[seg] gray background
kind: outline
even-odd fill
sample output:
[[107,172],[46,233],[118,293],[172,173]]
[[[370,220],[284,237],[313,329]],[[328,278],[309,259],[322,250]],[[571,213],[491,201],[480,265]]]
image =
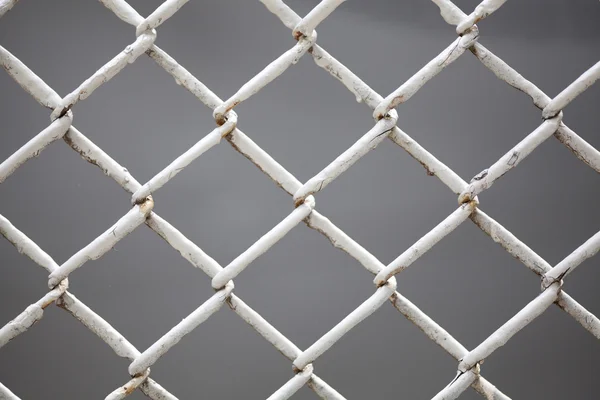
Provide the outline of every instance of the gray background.
[[[504,84],[467,52],[398,109],[400,127],[467,180],[488,166],[539,125],[541,115],[527,96]],[[399,290],[470,349],[476,346],[539,293],[539,278],[467,221],[398,277]],[[143,183],[215,127],[210,111],[144,55],[74,108],[75,126],[129,170]],[[236,293],[302,349],[310,345],[373,293],[372,274],[302,223],[236,278]],[[142,225],[99,260],[85,264],[70,277],[71,291],[143,350],[213,294],[208,277],[192,267],[154,233]],[[317,196],[317,209],[387,264],[456,208],[456,196],[400,148],[386,140]],[[224,266],[292,211],[292,199],[225,142],[203,155],[155,195],[155,210]],[[238,107],[239,127],[302,181],[317,173],[372,126],[371,112],[307,56],[255,96]],[[61,263],[96,237],[130,209],[129,194],[59,140],[27,163],[0,186],[0,212]],[[552,137],[480,197],[480,207],[554,265],[600,229],[598,175]],[[349,399],[429,399],[453,379],[457,363],[387,303],[315,362],[316,372]],[[346,2],[319,27],[319,43],[378,92],[387,95],[455,39],[454,28],[444,23],[435,4],[426,0]],[[289,30],[257,1],[193,1],[158,29],[158,44],[224,99],[295,43]],[[134,40],[134,29],[93,0],[23,0],[0,21],[0,42],[63,96]],[[600,5],[596,0],[525,0],[509,2],[480,25],[482,43],[553,97],[599,59]],[[291,363],[226,307],[173,348],[151,369],[153,377],[180,398],[266,398],[292,376]],[[99,399],[128,380],[127,364],[69,314],[51,306],[41,322],[0,350],[0,381],[24,399]],[[554,306],[486,360],[481,373],[512,398],[597,399],[599,342],[567,315]],[[0,76],[0,157],[2,161],[49,124],[48,113],[3,72]],[[46,292],[47,273],[3,240],[0,244],[0,323],[6,323]],[[565,122],[595,147],[600,148],[599,85],[579,96],[565,111]],[[598,257],[585,262],[565,283],[565,289],[589,310],[600,316]],[[159,0],[131,0],[142,16],[157,8]],[[288,1],[300,15],[305,15],[318,1]],[[315,393],[303,387],[293,398],[316,399]],[[474,9],[477,0],[458,1],[465,12]],[[471,388],[460,399],[480,398]]]

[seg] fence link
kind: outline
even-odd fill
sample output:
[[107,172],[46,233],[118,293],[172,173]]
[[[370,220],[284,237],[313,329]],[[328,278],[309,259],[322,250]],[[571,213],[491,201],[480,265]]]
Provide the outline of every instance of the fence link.
[[[110,346],[117,355],[130,360],[127,381],[108,395],[105,399],[123,399],[137,389],[152,399],[177,399],[150,377],[150,367],[175,345],[225,304],[292,361],[295,374],[268,398],[287,399],[306,384],[322,399],[345,399],[341,394],[316,375],[312,364],[343,336],[389,300],[397,310],[458,361],[457,373],[433,399],[454,399],[470,386],[487,399],[510,399],[480,374],[480,363],[554,303],[577,321],[596,338],[600,338],[600,320],[562,290],[563,279],[585,260],[595,255],[600,248],[600,231],[553,267],[480,208],[477,196],[516,166],[545,140],[553,136],[596,172],[600,172],[600,152],[571,130],[562,120],[562,110],[600,77],[600,62],[593,66],[552,99],[480,43],[477,23],[490,16],[506,0],[484,0],[468,15],[448,0],[434,0],[447,24],[456,26],[457,39],[405,82],[384,98],[316,43],[316,27],[345,0],[323,0],[302,19],[281,0],[260,0],[292,32],[295,44],[256,75],[228,99],[222,100],[162,49],[155,45],[156,29],[183,7],[188,0],[167,0],[145,19],[124,0],[99,0],[121,20],[135,27],[136,40],[65,97],[59,95],[15,56],[0,46],[0,61],[10,76],[43,106],[52,110],[50,125],[0,164],[0,184],[21,165],[60,138],[87,161],[97,166],[131,195],[132,209],[97,238],[60,265],[7,219],[0,215],[0,231],[17,249],[49,272],[49,292],[0,329],[0,347],[27,330],[43,316],[45,308],[54,303],[72,315]],[[415,141],[398,127],[395,107],[406,101],[424,85],[468,50],[501,80],[527,94],[541,111],[543,122],[495,163],[467,182]],[[468,218],[514,257],[541,277],[541,294],[470,352],[439,325],[396,290],[395,277]],[[90,140],[72,124],[74,106],[145,53],[213,111],[216,127],[188,150],[146,183],[141,184],[124,168]],[[374,294],[308,348],[302,351],[234,293],[233,279],[300,222],[321,233],[335,246],[353,257],[375,276]],[[142,224],[154,231],[191,263],[210,277],[215,293],[187,317],[144,351],[140,351],[106,321],[69,291],[68,276],[88,261],[100,258],[118,242]],[[386,138],[406,151],[458,196],[458,208],[388,265],[381,262],[315,209],[315,195]],[[152,195],[198,157],[221,142],[224,138],[293,198],[294,208],[290,214],[224,268],[169,223],[154,212]],[[238,128],[235,107],[255,94],[307,54],[372,110],[374,126],[319,173],[303,184]],[[0,17],[17,4],[18,0],[1,0]],[[10,389],[0,384],[0,399],[19,399]]]

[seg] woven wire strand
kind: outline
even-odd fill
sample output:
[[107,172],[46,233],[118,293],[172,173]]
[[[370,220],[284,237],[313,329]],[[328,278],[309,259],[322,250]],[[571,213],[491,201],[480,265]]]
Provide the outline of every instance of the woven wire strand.
[[[478,23],[501,7],[506,0],[484,0],[468,15],[449,0],[433,0],[447,23],[456,27],[457,38],[415,74],[384,98],[317,44],[316,28],[345,0],[323,0],[302,19],[281,0],[260,0],[293,33],[294,45],[257,74],[228,99],[221,99],[155,43],[158,28],[183,7],[188,0],[167,0],[145,19],[124,0],[99,0],[121,20],[135,27],[135,40],[70,93],[61,97],[13,54],[0,45],[0,62],[13,79],[43,106],[51,109],[51,124],[0,164],[0,184],[20,166],[52,143],[61,139],[87,161],[97,166],[131,195],[131,210],[90,243],[61,264],[56,263],[47,253],[0,214],[0,233],[21,252],[47,271],[49,292],[0,329],[0,347],[26,331],[43,316],[45,308],[54,304],[65,310],[98,336],[119,356],[130,360],[126,382],[107,395],[105,399],[122,399],[138,389],[153,400],[178,398],[150,377],[150,368],[170,349],[226,304],[293,363],[293,375],[268,398],[287,399],[306,384],[322,399],[346,399],[341,394],[316,375],[313,363],[349,331],[388,301],[459,363],[454,377],[433,399],[454,399],[470,386],[487,399],[510,399],[480,374],[480,363],[554,303],[571,316],[595,337],[600,339],[600,320],[562,290],[563,279],[585,260],[595,255],[600,248],[600,232],[595,234],[556,265],[552,266],[481,209],[477,196],[516,166],[550,136],[554,136],[588,166],[600,173],[600,152],[564,124],[561,111],[600,77],[600,62],[592,66],[554,98],[548,96],[480,43]],[[397,126],[396,107],[406,101],[430,80],[468,51],[501,80],[527,94],[541,111],[543,122],[491,166],[467,182],[415,141]],[[397,290],[395,277],[468,219],[541,278],[542,292],[471,352]],[[73,107],[143,54],[148,56],[213,111],[216,126],[198,142],[143,185],[73,125]],[[299,348],[235,294],[233,279],[301,222],[325,236],[332,244],[354,258],[374,275],[374,294],[304,351]],[[140,351],[106,321],[71,293],[67,277],[88,261],[100,258],[123,238],[141,225],[145,225],[165,240],[195,267],[203,271],[211,280],[216,293],[144,351]],[[154,212],[152,195],[202,154],[220,143],[223,138],[254,164],[293,198],[291,213],[225,267],[220,265],[173,226]],[[303,184],[237,127],[238,117],[233,108],[252,97],[307,54],[372,110],[373,127],[314,177]],[[384,142],[386,138],[403,149],[458,196],[458,206],[453,212],[386,266],[318,211],[315,196],[368,152]],[[0,399],[19,399],[18,395],[0,383]],[[0,17],[17,4],[18,0],[0,0]]]

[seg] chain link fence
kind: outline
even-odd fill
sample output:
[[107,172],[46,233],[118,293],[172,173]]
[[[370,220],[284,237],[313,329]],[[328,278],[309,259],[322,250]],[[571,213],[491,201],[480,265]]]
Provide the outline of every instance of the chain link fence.
[[[316,374],[312,364],[342,337],[388,301],[458,362],[457,371],[448,371],[448,383],[433,399],[454,399],[471,386],[486,399],[509,399],[507,395],[481,375],[480,366],[484,360],[553,304],[571,316],[595,337],[600,339],[600,320],[562,290],[563,280],[583,261],[595,255],[600,248],[600,231],[594,235],[555,266],[551,265],[481,209],[477,196],[515,167],[543,142],[553,136],[589,167],[600,173],[600,153],[562,122],[562,110],[600,77],[600,62],[590,68],[555,97],[551,98],[480,43],[477,24],[503,5],[504,0],[484,0],[468,15],[449,0],[434,0],[445,22],[456,27],[457,39],[409,79],[384,98],[317,44],[317,28],[344,0],[323,0],[302,19],[281,0],[260,0],[292,33],[295,44],[256,75],[228,99],[222,100],[162,49],[155,45],[156,29],[186,4],[187,0],[167,0],[145,19],[124,0],[99,0],[121,20],[135,27],[136,40],[65,97],[59,95],[15,56],[0,45],[0,61],[10,76],[43,106],[51,110],[51,124],[0,164],[0,184],[20,166],[55,141],[61,139],[87,161],[97,166],[131,195],[131,210],[94,240],[60,265],[8,220],[0,214],[0,232],[22,253],[49,272],[49,292],[0,329],[0,347],[26,331],[42,318],[46,307],[55,304],[72,315],[100,338],[119,356],[131,360],[124,384],[107,395],[105,399],[123,399],[137,389],[152,399],[176,399],[175,395],[151,378],[150,369],[163,355],[225,304],[291,361],[294,373],[268,399],[287,399],[306,384],[322,399],[345,399],[342,395]],[[501,80],[526,94],[541,111],[542,123],[496,162],[467,182],[415,141],[398,127],[396,108],[465,52],[470,52]],[[470,351],[396,290],[396,276],[466,220],[470,221],[541,278],[541,293],[480,344]],[[178,82],[213,111],[216,127],[192,147],[143,185],[126,170],[73,125],[73,107],[143,54],[151,58]],[[301,222],[325,236],[334,246],[346,252],[374,275],[374,294],[308,348],[302,351],[234,293],[234,279],[256,259]],[[69,289],[68,277],[88,261],[100,258],[124,237],[143,224],[160,236],[194,266],[210,277],[215,294],[148,348],[140,351],[106,321],[76,297]],[[386,266],[315,209],[315,195],[386,138],[403,149],[458,196],[458,206],[452,213]],[[226,266],[222,266],[154,211],[152,195],[202,154],[220,143],[223,138],[293,198],[293,209],[289,215]],[[314,177],[303,184],[237,127],[238,118],[233,108],[251,97],[283,73],[305,55],[339,81],[372,111],[374,123],[371,129]],[[0,399],[19,399],[18,395],[0,383]],[[2,0],[0,4],[0,17],[17,4],[18,0]]]

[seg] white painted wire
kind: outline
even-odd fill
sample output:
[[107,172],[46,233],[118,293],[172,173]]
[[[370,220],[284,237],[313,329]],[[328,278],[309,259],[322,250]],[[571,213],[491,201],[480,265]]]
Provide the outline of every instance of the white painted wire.
[[[111,227],[60,266],[35,243],[0,214],[0,231],[17,249],[49,272],[49,292],[0,329],[0,347],[24,332],[43,316],[44,309],[54,303],[71,314],[99,337],[119,356],[130,360],[128,381],[108,395],[106,399],[123,399],[138,388],[151,399],[177,399],[151,378],[149,367],[178,342],[226,304],[293,363],[295,374],[268,399],[287,399],[306,384],[322,399],[345,399],[342,395],[315,374],[312,363],[349,331],[389,300],[395,308],[459,362],[456,377],[433,398],[454,399],[471,386],[486,399],[510,399],[480,374],[480,363],[554,303],[570,315],[594,336],[600,339],[600,320],[562,290],[562,280],[586,259],[595,255],[600,249],[600,231],[553,267],[482,210],[476,196],[510,170],[548,138],[553,135],[581,160],[600,173],[600,152],[562,123],[562,109],[600,77],[600,62],[591,67],[553,99],[549,97],[481,44],[476,23],[487,17],[504,4],[506,0],[483,0],[469,16],[448,0],[434,0],[446,22],[456,26],[458,38],[414,75],[384,98],[318,45],[315,28],[345,0],[323,0],[302,19],[281,0],[260,1],[291,30],[297,43],[256,75],[227,100],[222,100],[165,52],[154,44],[157,28],[183,7],[188,0],[167,0],[145,19],[124,0],[99,0],[122,20],[136,28],[136,40],[63,99],[30,69],[0,45],[0,62],[17,83],[43,106],[51,109],[51,124],[0,164],[0,184],[21,165],[60,138],[88,161],[94,164],[132,195],[133,208]],[[467,183],[397,126],[395,107],[406,101],[431,79],[462,55],[467,49],[500,79],[527,94],[542,112],[543,123],[495,163]],[[542,279],[542,293],[474,349],[469,351],[440,326],[397,291],[395,277],[468,218],[472,222]],[[143,186],[125,169],[72,125],[74,105],[145,53],[213,111],[217,127]],[[321,233],[336,247],[352,256],[374,275],[374,294],[303,352],[234,293],[233,279],[300,222]],[[184,258],[211,278],[215,294],[142,353],[107,322],[68,291],[68,276],[90,260],[99,258],[140,224],[145,224],[181,253]],[[459,208],[386,266],[316,210],[314,196],[387,137],[405,150],[458,196]],[[293,198],[295,207],[289,215],[224,268],[170,224],[152,211],[154,203],[151,195],[202,154],[219,143],[223,137]],[[375,120],[374,127],[304,185],[239,129],[234,108],[262,89],[308,53],[317,65],[330,73],[371,109]],[[18,0],[0,0],[0,17],[17,4]],[[20,398],[0,383],[0,399]]]

